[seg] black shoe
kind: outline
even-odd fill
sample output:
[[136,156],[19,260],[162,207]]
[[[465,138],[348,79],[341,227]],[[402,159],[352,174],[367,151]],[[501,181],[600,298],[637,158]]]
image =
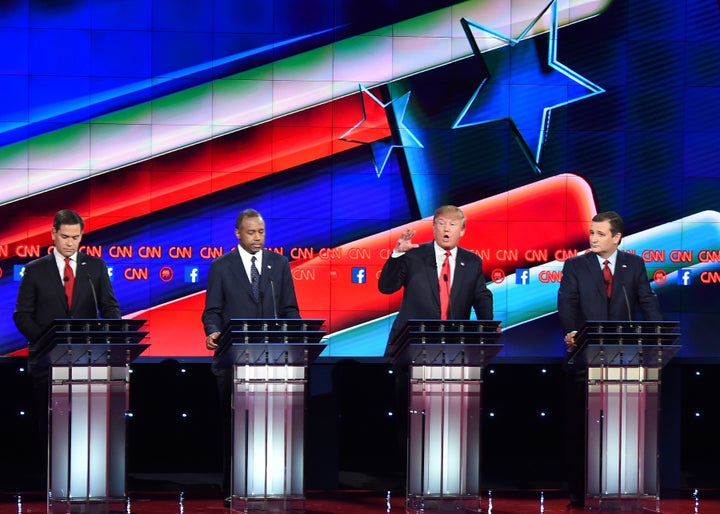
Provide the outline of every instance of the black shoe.
[[228,508],[232,507],[232,496],[229,496],[224,499],[224,507]]

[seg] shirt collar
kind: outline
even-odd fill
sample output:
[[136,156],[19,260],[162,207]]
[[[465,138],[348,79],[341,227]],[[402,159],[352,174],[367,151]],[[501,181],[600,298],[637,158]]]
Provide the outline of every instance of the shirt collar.
[[[446,250],[439,246],[436,241],[433,241],[433,245],[435,250],[435,254],[438,256],[443,256],[444,258]],[[451,256],[453,258],[455,258],[457,253],[457,247],[454,247],[454,248],[450,250]]]
[[[57,262],[65,262],[65,256],[63,256],[54,246],[53,251],[53,253]],[[73,262],[77,261],[78,252],[76,252],[70,256],[70,260]]]
[[617,258],[617,254],[618,252],[616,249],[607,259],[602,257],[597,254],[596,255],[600,264],[600,265],[604,265],[605,260],[609,261],[609,265],[612,269],[614,266]]
[[243,248],[238,244],[237,246],[239,254],[242,260],[250,263],[253,256],[257,257],[256,258],[257,265],[261,264],[262,258],[262,250],[257,252],[258,253],[253,254],[249,252]]

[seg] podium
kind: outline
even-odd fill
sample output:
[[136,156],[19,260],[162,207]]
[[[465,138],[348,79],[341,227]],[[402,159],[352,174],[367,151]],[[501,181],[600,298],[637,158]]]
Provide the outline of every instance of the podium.
[[117,504],[125,510],[126,415],[129,403],[129,364],[150,345],[139,343],[148,333],[140,330],[146,320],[136,319],[57,319],[37,344],[30,358],[30,369],[48,371],[49,384],[48,513],[107,513]]
[[481,390],[483,369],[502,348],[498,341],[500,334],[498,321],[410,319],[386,352],[395,367],[407,368],[409,388],[408,445],[406,502],[407,511],[412,513],[450,510],[456,512],[481,512],[480,478],[481,462]]
[[221,368],[232,368],[232,430],[231,487],[232,509],[246,512],[251,511],[304,512],[304,418],[307,369],[327,345],[320,341],[326,333],[320,329],[325,320],[313,319],[232,319],[219,338],[214,365]]
[[659,498],[658,436],[660,401],[661,369],[681,348],[676,343],[680,336],[678,321],[588,321],[576,336],[577,350],[568,363],[587,369],[586,410],[586,505],[604,510],[642,509],[644,505],[653,510]]

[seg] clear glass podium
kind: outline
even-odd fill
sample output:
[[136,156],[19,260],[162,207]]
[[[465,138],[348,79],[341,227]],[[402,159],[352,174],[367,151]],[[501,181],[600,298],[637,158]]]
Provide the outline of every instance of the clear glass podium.
[[658,467],[658,437],[660,402],[661,370],[681,348],[676,342],[680,338],[679,321],[650,322],[608,321],[588,321],[576,336],[578,347],[571,364],[583,366],[587,369],[586,418],[586,506],[600,510],[619,510],[656,509],[660,490]]
[[313,319],[233,319],[219,337],[219,349],[215,357],[215,366],[233,368],[231,488],[232,509],[242,511],[305,512],[304,482],[304,421],[307,369],[327,345],[321,341],[326,332],[320,330],[325,320]]
[[150,345],[139,343],[148,333],[140,330],[147,320],[101,319],[58,319],[39,342],[30,362],[32,368],[47,370],[49,381],[48,513],[108,513],[126,509],[126,416],[129,404],[129,364]]
[[395,367],[407,368],[409,385],[408,448],[406,498],[406,508],[409,513],[444,511],[481,512],[481,394],[483,369],[503,347],[497,341],[501,335],[498,321],[456,320],[430,320],[411,319],[387,351]]

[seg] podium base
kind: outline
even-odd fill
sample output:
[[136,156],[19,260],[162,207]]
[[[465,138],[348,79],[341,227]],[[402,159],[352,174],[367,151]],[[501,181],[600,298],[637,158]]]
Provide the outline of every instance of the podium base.
[[601,512],[644,512],[642,513],[660,512],[659,505],[659,497],[649,495],[641,496],[634,495],[628,496],[614,496],[588,496],[585,500],[585,507],[589,510]]
[[128,498],[111,498],[89,499],[61,499],[53,498],[48,500],[47,514],[131,514],[130,504]]
[[425,495],[427,496],[408,495],[406,499],[406,514],[429,514],[437,512],[476,513],[481,512],[481,496],[445,496]]
[[245,497],[233,496],[231,500],[231,507],[232,511],[247,512],[279,512],[293,514],[301,514],[305,513],[305,498],[301,496],[253,497]]

